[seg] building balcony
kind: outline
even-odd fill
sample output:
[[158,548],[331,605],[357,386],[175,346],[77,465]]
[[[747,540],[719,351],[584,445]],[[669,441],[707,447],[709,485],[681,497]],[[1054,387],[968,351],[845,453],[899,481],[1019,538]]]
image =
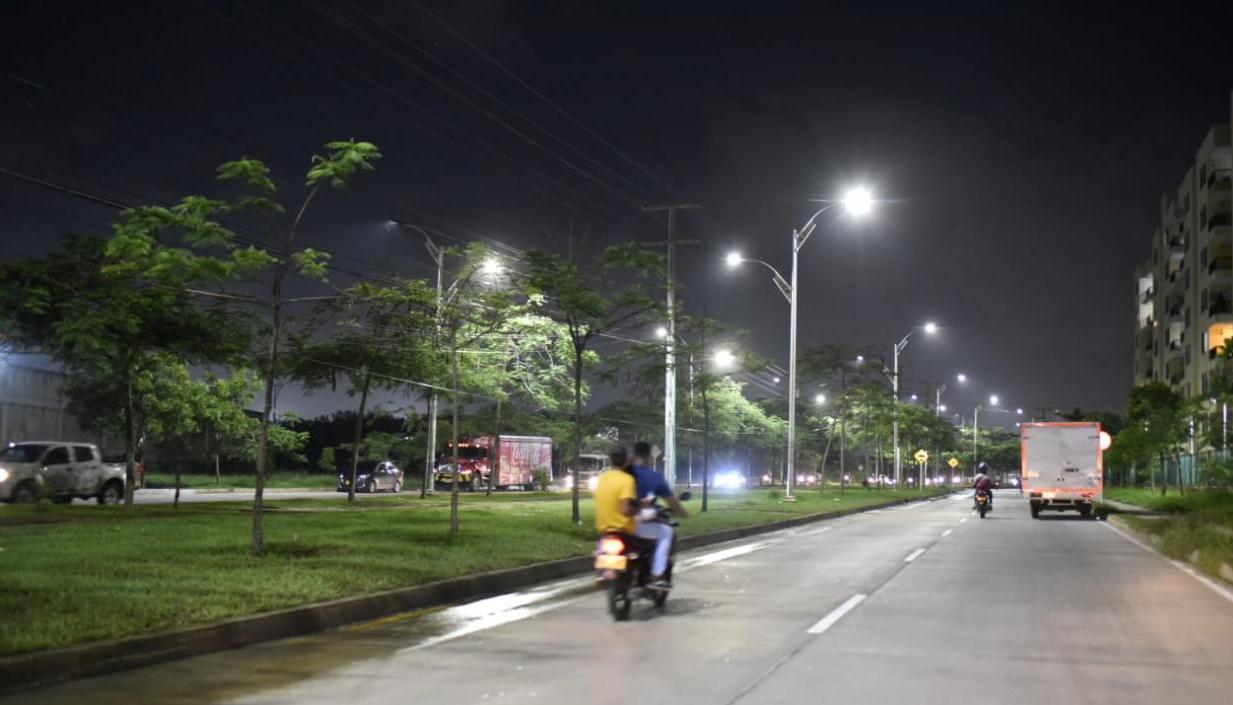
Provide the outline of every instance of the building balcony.
[[1220,227],[1228,226],[1233,223],[1233,215],[1228,210],[1212,212],[1208,217],[1205,226],[1208,230],[1213,230]]
[[1229,189],[1232,182],[1233,184],[1233,169],[1225,168],[1220,169],[1215,169],[1210,172],[1206,184],[1207,189]]
[[1185,238],[1179,235],[1175,235],[1168,239],[1168,245],[1169,249],[1180,252],[1184,252],[1186,243]]
[[1233,313],[1233,304],[1230,303],[1230,300],[1220,295],[1210,302],[1208,308],[1208,316],[1215,316]]
[[1213,347],[1208,350],[1208,354],[1209,360],[1215,360],[1219,358],[1223,354],[1224,350],[1223,346],[1216,346],[1218,347]]
[[1155,293],[1153,289],[1149,289],[1142,293],[1140,297],[1140,302],[1144,304],[1148,304],[1152,302]]
[[1172,306],[1167,309],[1167,316],[1170,318],[1181,318],[1183,314],[1183,306],[1179,303],[1178,305]]
[[1227,276],[1233,272],[1233,257],[1224,256],[1226,257],[1216,257],[1211,260],[1208,266],[1208,274],[1212,275]]

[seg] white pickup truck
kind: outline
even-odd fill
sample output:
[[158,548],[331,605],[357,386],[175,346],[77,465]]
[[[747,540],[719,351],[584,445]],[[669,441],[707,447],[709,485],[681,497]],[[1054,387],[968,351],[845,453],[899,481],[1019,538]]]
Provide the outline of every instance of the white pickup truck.
[[124,498],[125,467],[103,462],[98,447],[92,444],[50,441],[46,442],[26,442],[11,444],[0,451],[0,501],[15,502],[33,502],[44,496],[49,496],[56,502],[67,503],[76,497],[84,499],[96,498],[99,504],[117,504]]
[[1028,495],[1032,518],[1038,518],[1041,511],[1057,511],[1076,510],[1084,517],[1091,516],[1094,504],[1102,499],[1103,455],[1100,423],[1091,422],[1054,422],[1050,423],[1025,423],[1021,425],[1022,488]]

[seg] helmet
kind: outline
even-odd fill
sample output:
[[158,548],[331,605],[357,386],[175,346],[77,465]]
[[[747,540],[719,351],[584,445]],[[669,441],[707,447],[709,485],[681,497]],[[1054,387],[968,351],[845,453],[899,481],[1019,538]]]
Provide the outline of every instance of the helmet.
[[988,467],[986,463],[985,462],[981,462],[978,466],[978,470],[983,473],[987,471]]

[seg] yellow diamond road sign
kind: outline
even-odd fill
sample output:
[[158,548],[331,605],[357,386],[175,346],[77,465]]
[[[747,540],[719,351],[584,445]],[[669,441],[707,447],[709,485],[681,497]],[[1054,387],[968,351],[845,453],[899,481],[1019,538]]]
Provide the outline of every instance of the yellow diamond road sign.
[[958,467],[959,461],[953,457],[949,459],[948,464],[952,469]]
[[929,455],[924,449],[921,449],[916,452],[914,456],[918,463],[924,463],[928,461]]

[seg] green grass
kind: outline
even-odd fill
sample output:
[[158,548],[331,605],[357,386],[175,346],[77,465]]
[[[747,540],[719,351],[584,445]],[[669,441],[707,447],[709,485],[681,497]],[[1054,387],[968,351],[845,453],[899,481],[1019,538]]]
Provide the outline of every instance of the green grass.
[[1208,574],[1220,576],[1222,565],[1233,566],[1233,493],[1222,490],[1190,490],[1184,495],[1179,495],[1174,488],[1166,497],[1146,489],[1118,488],[1104,492],[1107,498],[1159,512],[1165,516],[1157,518],[1130,516],[1125,517],[1133,528],[1154,538],[1161,552],[1173,558],[1189,561]]
[[[348,507],[345,502],[273,502],[266,519],[268,555],[255,559],[248,554],[251,520],[246,504],[225,502],[181,507],[141,506],[130,512],[112,506],[0,506],[0,615],[0,654],[9,654],[211,622],[224,618],[587,553],[593,542],[590,500],[584,501],[584,526],[570,524],[567,496],[520,495],[466,496],[462,504],[460,535],[449,538],[447,495],[423,501],[409,495],[385,497]],[[780,503],[764,490],[712,497],[709,512],[683,520],[681,531],[686,535],[868,505],[894,498],[922,496],[914,491],[848,491],[841,499],[837,493],[804,492],[797,503]]]
[[[334,489],[337,483],[337,475],[330,473],[271,473],[267,480],[267,488],[319,488]],[[181,488],[188,489],[227,488],[234,489],[254,489],[256,479],[251,475],[222,475],[217,479],[211,474],[183,474],[181,478]],[[171,473],[152,473],[145,475],[145,487],[151,489],[170,489],[175,487],[175,476]]]

